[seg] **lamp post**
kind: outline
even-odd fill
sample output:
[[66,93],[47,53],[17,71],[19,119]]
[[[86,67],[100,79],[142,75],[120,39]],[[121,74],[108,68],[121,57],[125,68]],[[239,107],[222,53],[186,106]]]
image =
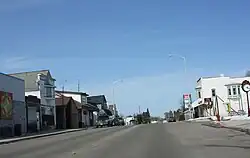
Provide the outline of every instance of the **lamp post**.
[[[115,106],[116,105],[115,102],[115,85],[124,81],[120,79],[113,82],[112,94],[113,96],[112,95],[113,99],[113,105]],[[114,116],[116,116],[116,109],[114,109]]]
[[187,65],[186,67],[187,63],[186,65],[187,61],[186,63],[186,57],[182,56],[183,55],[173,54],[169,54],[169,58],[176,57],[177,57],[183,60],[184,68],[185,75],[187,72]]
[[[186,78],[187,72],[187,62],[186,57],[183,56],[178,54],[169,54],[169,58],[176,57],[182,59],[183,61],[184,70],[185,76]],[[189,113],[191,113],[191,109],[189,106]],[[193,115],[192,117],[193,113],[193,111],[191,116],[193,119]]]

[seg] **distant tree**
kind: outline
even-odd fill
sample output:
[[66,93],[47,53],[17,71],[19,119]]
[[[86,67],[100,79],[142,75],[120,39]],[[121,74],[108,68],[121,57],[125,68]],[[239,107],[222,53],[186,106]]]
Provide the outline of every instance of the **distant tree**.
[[150,117],[150,113],[148,107],[147,109],[147,113],[148,117]]

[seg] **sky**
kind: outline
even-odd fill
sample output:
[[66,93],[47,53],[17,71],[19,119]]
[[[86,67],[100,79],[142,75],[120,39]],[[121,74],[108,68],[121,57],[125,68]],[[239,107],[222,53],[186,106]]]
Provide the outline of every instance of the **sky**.
[[[245,71],[249,69],[250,57],[250,26],[249,11],[250,1],[246,0],[237,1],[219,0],[191,0],[187,1],[171,0],[73,0],[0,0],[0,72],[9,73],[45,69],[50,69],[52,76],[56,79],[57,89],[61,89],[64,84],[66,90],[76,91],[79,80],[81,91],[94,95],[105,94],[109,104],[116,103],[120,113],[127,115],[137,113],[140,105],[141,112],[148,107],[152,115],[158,115],[162,116],[165,111],[177,109],[183,93],[192,93],[194,101],[196,97],[194,87],[199,77],[210,76],[217,76],[221,74],[228,76],[243,76]],[[183,59],[177,56],[186,57],[186,73]],[[115,93],[114,98],[112,94],[113,88]],[[169,54],[174,54],[170,59]]]

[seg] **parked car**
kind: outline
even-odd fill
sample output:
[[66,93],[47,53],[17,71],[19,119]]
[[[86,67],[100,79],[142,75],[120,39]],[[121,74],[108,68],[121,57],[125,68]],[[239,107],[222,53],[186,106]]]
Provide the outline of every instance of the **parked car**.
[[170,117],[168,121],[169,122],[176,122],[176,119],[174,117]]
[[109,117],[103,116],[99,116],[96,124],[96,128],[102,127],[100,128],[104,127],[109,126]]

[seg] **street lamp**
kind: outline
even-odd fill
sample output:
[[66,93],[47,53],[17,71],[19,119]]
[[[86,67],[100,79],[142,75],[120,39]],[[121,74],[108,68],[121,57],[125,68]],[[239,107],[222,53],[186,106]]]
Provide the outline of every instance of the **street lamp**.
[[186,67],[187,63],[186,65],[187,61],[186,63],[186,57],[182,56],[183,55],[173,54],[169,54],[169,58],[176,57],[177,57],[183,60],[184,68],[185,75],[187,72],[187,65]]
[[[115,85],[119,83],[122,83],[124,81],[120,79],[113,82],[113,90],[112,88],[113,92],[112,90],[113,96],[113,104],[115,107]],[[114,110],[114,115],[117,115],[115,113],[117,112]]]
[[[184,71],[186,78],[187,76],[186,77],[187,71],[187,62],[186,57],[183,56],[178,54],[169,54],[169,58],[175,57],[179,58],[183,60],[184,67]],[[191,113],[191,110],[189,106],[189,113]],[[192,116],[191,116],[192,118],[194,117]],[[193,112],[192,111],[192,113],[193,113]]]

